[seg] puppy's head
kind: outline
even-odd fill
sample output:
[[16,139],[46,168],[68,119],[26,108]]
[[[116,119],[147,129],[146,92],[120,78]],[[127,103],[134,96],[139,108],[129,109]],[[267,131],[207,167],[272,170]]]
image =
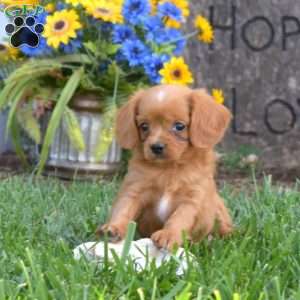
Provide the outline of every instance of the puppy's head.
[[211,148],[221,140],[230,121],[231,115],[227,108],[222,105],[218,104],[203,90],[192,90],[186,87],[175,85],[161,85],[146,90],[137,92],[119,111],[117,116],[116,133],[117,139],[120,145],[126,149],[133,149],[137,147],[141,147],[145,160],[160,162],[169,161],[175,161],[180,159],[184,153],[192,147],[207,149]]

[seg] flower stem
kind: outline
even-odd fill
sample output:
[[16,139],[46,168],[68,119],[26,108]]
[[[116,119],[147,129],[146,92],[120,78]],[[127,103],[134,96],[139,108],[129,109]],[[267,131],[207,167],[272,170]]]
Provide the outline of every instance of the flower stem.
[[183,40],[187,40],[197,35],[198,34],[198,30],[194,31],[185,35],[180,38],[175,39],[170,41],[171,42],[166,43],[166,45],[173,44],[179,41]]
[[183,38],[187,40],[197,35],[199,32],[200,31],[196,30],[183,36]]

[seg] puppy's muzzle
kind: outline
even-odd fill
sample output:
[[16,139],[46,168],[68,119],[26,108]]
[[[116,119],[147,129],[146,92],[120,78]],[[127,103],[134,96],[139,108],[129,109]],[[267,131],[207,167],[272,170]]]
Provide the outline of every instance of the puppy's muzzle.
[[156,144],[152,144],[150,147],[153,154],[158,155],[158,156],[163,154],[164,153],[165,145],[161,143],[154,143]]

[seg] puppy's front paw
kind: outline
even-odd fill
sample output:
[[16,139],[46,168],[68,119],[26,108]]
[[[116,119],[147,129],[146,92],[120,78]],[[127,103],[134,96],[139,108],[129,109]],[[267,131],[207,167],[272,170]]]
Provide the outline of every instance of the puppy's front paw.
[[110,242],[118,242],[124,239],[125,237],[126,232],[126,228],[123,228],[122,226],[111,224],[104,224],[103,226],[99,226],[96,231],[96,234],[101,237],[106,235],[108,238]]
[[182,245],[182,239],[181,234],[180,232],[168,229],[162,229],[152,234],[151,238],[154,243],[158,248],[162,248],[170,250],[170,251],[174,249],[174,247],[178,247]]

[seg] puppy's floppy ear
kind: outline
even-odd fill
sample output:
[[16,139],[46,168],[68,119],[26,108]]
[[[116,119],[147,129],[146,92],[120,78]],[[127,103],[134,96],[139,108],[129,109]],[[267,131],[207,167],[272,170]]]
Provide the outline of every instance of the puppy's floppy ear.
[[136,115],[137,105],[143,94],[143,90],[141,90],[132,95],[127,103],[122,106],[119,110],[117,114],[116,123],[116,137],[117,141],[122,148],[127,149],[133,149],[138,142],[139,138],[138,129],[137,130],[135,119]]
[[190,99],[191,107],[192,111],[191,116],[190,133],[190,137],[192,145],[199,148],[211,148],[219,142],[222,138],[228,126],[231,119],[231,114],[229,110],[224,106],[220,104],[216,103],[212,96],[211,96],[204,90],[196,90],[191,93]]

